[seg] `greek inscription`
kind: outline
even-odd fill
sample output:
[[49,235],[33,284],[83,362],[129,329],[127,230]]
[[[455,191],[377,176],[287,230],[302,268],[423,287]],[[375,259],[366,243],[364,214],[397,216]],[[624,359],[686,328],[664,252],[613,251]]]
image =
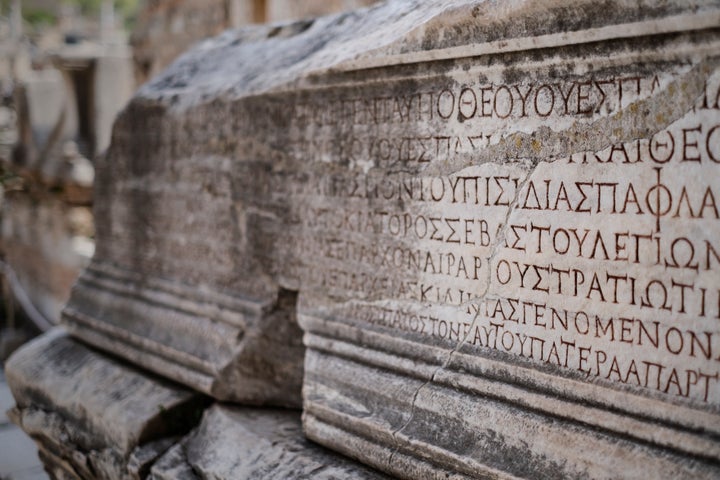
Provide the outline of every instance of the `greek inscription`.
[[[340,124],[359,125],[400,124],[414,122],[436,121],[497,119],[504,120],[511,118],[533,117],[541,119],[565,116],[587,116],[597,113],[618,111],[644,95],[653,93],[659,83],[657,77],[651,78],[633,76],[629,77],[589,78],[563,82],[547,83],[532,81],[516,84],[472,84],[455,87],[391,96],[372,96],[368,98],[355,98],[339,99],[321,102],[302,102],[294,105],[291,117],[298,126],[305,127],[312,125],[325,126]],[[718,104],[712,93],[705,98],[705,105]]]
[[[604,385],[613,383],[693,401],[720,403],[720,248],[717,169],[720,162],[720,86],[716,77],[710,78],[685,113],[653,109],[666,96],[679,94],[668,74],[619,76],[585,73],[571,78],[508,77],[515,81],[472,80],[468,74],[455,82],[405,94],[368,93],[367,98],[343,98],[321,104],[308,100],[293,109],[290,130],[313,133],[294,135],[290,150],[295,160],[333,163],[333,171],[315,174],[311,168],[292,178],[275,175],[268,184],[270,193],[291,191],[300,204],[289,215],[305,239],[291,243],[306,280],[321,296],[358,302],[343,307],[343,318],[376,328],[399,330],[422,342],[426,337],[475,348],[479,355],[510,358]],[[504,158],[504,151],[522,151],[529,135],[535,153],[554,146],[535,134],[598,121],[613,128],[595,150],[566,152],[545,162],[530,158]],[[653,134],[625,131],[624,112],[645,115],[659,126]]]

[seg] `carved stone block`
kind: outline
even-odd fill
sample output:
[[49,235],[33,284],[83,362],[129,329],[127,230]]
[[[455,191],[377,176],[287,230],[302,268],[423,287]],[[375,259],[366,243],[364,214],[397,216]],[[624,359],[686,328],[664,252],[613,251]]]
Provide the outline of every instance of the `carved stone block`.
[[157,480],[212,478],[229,480],[241,478],[246,480],[299,479],[387,479],[388,477],[311,443],[304,438],[299,413],[281,410],[237,408],[215,405],[207,411],[198,429],[160,458],[152,468],[150,478]]
[[10,412],[11,419],[35,440],[46,469],[54,478],[91,479],[134,479],[145,478],[150,465],[198,421],[206,403],[202,396],[158,378],[149,376],[94,351],[72,339],[57,327],[25,345],[12,356],[6,365],[7,379],[17,405]]
[[564,478],[712,478],[720,475],[720,247],[719,174],[720,150],[720,10],[716,2],[544,2],[389,2],[360,12],[283,25],[231,31],[197,46],[157,79],[143,87],[116,124],[112,149],[98,169],[98,247],[93,264],[76,288],[64,318],[75,336],[216,397],[252,403],[280,403],[298,393],[300,344],[295,315],[305,333],[303,400],[305,431],[310,438],[401,478],[475,478],[481,475]]

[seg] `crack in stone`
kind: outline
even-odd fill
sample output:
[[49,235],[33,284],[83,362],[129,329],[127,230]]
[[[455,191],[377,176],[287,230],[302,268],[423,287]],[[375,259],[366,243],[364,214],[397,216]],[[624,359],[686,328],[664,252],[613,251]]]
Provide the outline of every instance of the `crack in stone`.
[[[630,142],[634,139],[647,138],[668,127],[694,108],[704,91],[706,78],[720,65],[720,57],[698,62],[695,66],[668,84],[665,89],[621,108],[613,114],[587,124],[575,124],[571,127],[558,132],[544,125],[540,126],[531,134],[516,132],[501,138],[499,142],[478,152],[458,154],[457,158],[442,165],[428,165],[423,174],[443,175],[469,167],[490,163],[507,162],[513,159],[529,158],[535,163],[540,162],[550,163],[569,156],[574,153],[590,151],[599,152],[613,145]],[[675,92],[671,102],[666,101],[667,95],[660,95],[667,92]]]
[[[468,331],[456,345],[447,355],[446,359],[435,369],[429,379],[419,386],[413,395],[410,409],[410,413],[406,422],[394,431],[391,434],[396,444],[395,448],[391,453],[388,459],[388,463],[391,467],[393,458],[398,452],[400,448],[400,441],[397,437],[404,429],[408,427],[413,420],[416,408],[417,399],[421,391],[428,386],[436,381],[437,376],[448,367],[451,362],[453,357],[462,347],[466,342],[469,335],[474,329],[479,321],[481,312],[479,310],[475,315]],[[519,204],[520,193],[529,181],[540,162],[537,160],[531,160],[528,164],[528,171],[524,178],[519,184],[514,197],[508,209],[503,222],[503,227],[499,233],[493,246],[492,252],[487,261],[488,265],[492,264],[492,260],[498,255],[508,229],[509,221],[510,217],[516,210]],[[492,273],[490,268],[488,268],[488,276],[484,291],[470,301],[477,303],[482,303],[487,296],[490,289],[491,283]]]
[[[648,138],[677,121],[693,109],[704,91],[705,79],[720,62],[716,59],[701,62],[667,86],[664,91],[674,90],[680,92],[671,106],[662,103],[664,98],[657,94],[631,104],[610,116],[580,127],[572,127],[557,133],[545,126],[539,127],[540,137],[551,140],[543,143],[536,152],[530,152],[535,134],[515,133],[481,152],[480,158],[456,160],[443,169],[429,167],[423,173],[446,174],[447,169],[456,172],[465,168],[490,163],[498,163],[497,159],[524,159],[529,168],[527,174],[515,191],[515,196],[505,216],[503,226],[496,239],[492,252],[487,261],[489,266],[499,253],[508,228],[510,218],[519,206],[520,193],[532,177],[540,163],[551,163],[579,152],[599,152],[615,144],[631,142],[638,139]],[[433,372],[429,379],[417,388],[413,395],[408,419],[391,433],[396,445],[388,459],[388,465],[392,465],[394,456],[398,453],[401,447],[399,436],[413,421],[420,392],[436,381],[439,374],[447,369],[453,357],[467,341],[468,336],[477,327],[481,312],[477,311],[467,333],[447,355],[446,359]],[[483,292],[470,301],[481,304],[486,298],[491,287],[492,271],[488,269],[488,280]],[[654,123],[661,114],[667,121]],[[633,128],[622,128],[624,124]]]
[[184,462],[190,470],[190,472],[196,479],[201,480],[207,480],[207,476],[203,474],[202,470],[195,464],[190,460],[189,455],[187,449],[187,439],[191,436],[189,435],[178,444],[181,457],[181,462]]

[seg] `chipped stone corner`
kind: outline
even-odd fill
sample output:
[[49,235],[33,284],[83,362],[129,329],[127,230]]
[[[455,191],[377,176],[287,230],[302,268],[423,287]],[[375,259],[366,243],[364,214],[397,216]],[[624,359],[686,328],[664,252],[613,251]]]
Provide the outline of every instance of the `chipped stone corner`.
[[25,345],[10,358],[7,365],[7,380],[17,404],[9,413],[10,419],[31,436],[38,446],[40,458],[51,477],[59,479],[117,479],[138,480],[147,477],[151,464],[198,424],[209,400],[205,397],[103,355],[70,338],[62,329],[56,328]]

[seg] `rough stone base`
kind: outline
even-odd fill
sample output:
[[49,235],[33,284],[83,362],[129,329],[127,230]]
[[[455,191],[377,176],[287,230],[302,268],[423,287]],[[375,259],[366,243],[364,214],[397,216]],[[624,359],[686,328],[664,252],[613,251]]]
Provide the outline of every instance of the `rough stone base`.
[[241,479],[383,479],[387,477],[306,440],[301,427],[301,415],[299,411],[230,407],[217,404],[206,410],[209,400],[201,395],[124,364],[119,360],[91,349],[56,328],[25,345],[12,356],[6,366],[7,381],[18,404],[9,413],[11,419],[33,438],[38,445],[40,458],[51,477],[58,480],[123,479]]
[[143,479],[153,461],[196,424],[207,401],[204,397],[166,381],[150,376],[99,353],[68,337],[64,330],[54,329],[24,346],[12,356],[6,366],[7,382],[16,400],[16,407],[9,412],[10,418],[37,442],[41,459],[51,476],[58,479]]
[[292,479],[384,479],[389,478],[308,441],[303,436],[299,412],[281,410],[240,408],[216,405],[207,411],[199,428],[172,448],[152,466],[151,477],[156,480],[237,479],[257,480]]

